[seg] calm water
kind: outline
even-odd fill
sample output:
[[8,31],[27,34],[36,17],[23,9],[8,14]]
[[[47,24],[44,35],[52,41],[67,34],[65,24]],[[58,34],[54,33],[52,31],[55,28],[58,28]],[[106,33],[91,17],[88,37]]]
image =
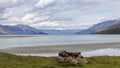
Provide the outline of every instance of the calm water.
[[0,37],[0,48],[16,47],[31,46],[46,46],[50,45],[48,46],[53,45],[68,44],[76,44],[91,43],[97,43],[112,42],[119,42],[120,40],[120,35],[36,35],[38,36],[30,37],[22,37],[8,38]]

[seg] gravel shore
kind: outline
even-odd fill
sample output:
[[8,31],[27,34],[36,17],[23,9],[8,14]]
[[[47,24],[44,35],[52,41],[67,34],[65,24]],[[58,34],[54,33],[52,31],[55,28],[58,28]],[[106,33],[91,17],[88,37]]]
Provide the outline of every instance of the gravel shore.
[[63,45],[49,46],[36,46],[22,47],[17,47],[2,49],[0,49],[0,52],[3,52],[15,54],[36,54],[51,53],[56,53],[62,51],[60,50],[73,51],[78,51],[83,52],[95,50],[99,49],[110,48],[120,48],[120,43],[118,42],[113,42],[109,43],[99,43],[85,44],[77,44]]

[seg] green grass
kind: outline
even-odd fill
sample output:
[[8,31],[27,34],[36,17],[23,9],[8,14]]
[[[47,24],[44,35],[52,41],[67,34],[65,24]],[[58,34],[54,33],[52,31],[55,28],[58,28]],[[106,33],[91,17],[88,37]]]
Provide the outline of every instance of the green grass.
[[44,57],[28,56],[18,56],[5,53],[0,53],[0,68],[120,68],[120,57],[106,56],[93,57],[85,58],[90,62],[87,64],[80,64],[76,66],[72,66],[68,64],[62,63],[62,64],[57,62],[57,61],[56,57]]

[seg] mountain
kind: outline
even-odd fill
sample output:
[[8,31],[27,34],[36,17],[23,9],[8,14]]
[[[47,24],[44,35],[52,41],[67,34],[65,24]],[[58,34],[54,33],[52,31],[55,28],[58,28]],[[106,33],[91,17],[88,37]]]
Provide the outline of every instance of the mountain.
[[70,34],[74,34],[81,31],[82,30],[73,30],[75,29],[67,30],[60,30],[52,29],[46,30],[44,29],[42,30],[31,27],[27,25],[20,24],[18,25],[12,26],[4,25],[0,25],[0,34],[6,34],[4,35],[13,34],[18,34],[23,35],[21,34],[25,35],[24,34],[30,35],[28,34],[44,34],[57,35]]
[[115,28],[107,29],[96,33],[99,34],[120,34],[120,27],[116,27]]
[[105,30],[115,28],[115,27],[119,27],[120,25],[120,19],[116,20],[111,20],[105,21],[101,23],[96,24],[89,28],[85,30],[79,32],[76,34],[95,34]]
[[53,35],[59,35],[70,34],[74,34],[81,31],[81,29],[76,30],[74,29],[64,30],[60,30],[50,29],[48,30],[41,30],[42,32]]
[[42,32],[39,30],[35,28],[25,25],[19,24],[20,25],[10,26],[4,25],[0,25],[0,34],[8,34],[6,35],[11,34],[47,34],[43,32]]

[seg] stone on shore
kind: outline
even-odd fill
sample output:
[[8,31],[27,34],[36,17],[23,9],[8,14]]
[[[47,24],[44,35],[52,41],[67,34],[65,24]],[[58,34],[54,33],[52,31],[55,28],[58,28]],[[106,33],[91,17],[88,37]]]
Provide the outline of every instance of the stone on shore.
[[82,64],[87,64],[88,62],[81,54],[81,52],[73,52],[61,51],[58,55],[58,62],[63,63],[69,63],[73,65]]

